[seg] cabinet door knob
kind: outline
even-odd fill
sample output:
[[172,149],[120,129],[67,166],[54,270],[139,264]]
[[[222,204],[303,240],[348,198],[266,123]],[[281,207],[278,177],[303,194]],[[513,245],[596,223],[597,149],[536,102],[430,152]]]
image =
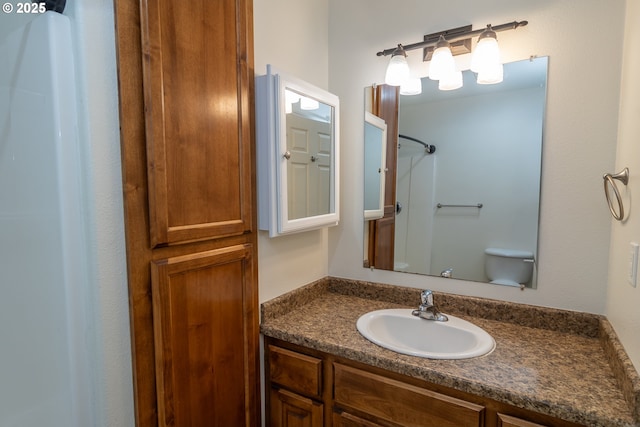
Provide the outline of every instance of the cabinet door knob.
[[291,154],[290,151],[286,151],[283,155],[284,158],[288,160],[291,158]]

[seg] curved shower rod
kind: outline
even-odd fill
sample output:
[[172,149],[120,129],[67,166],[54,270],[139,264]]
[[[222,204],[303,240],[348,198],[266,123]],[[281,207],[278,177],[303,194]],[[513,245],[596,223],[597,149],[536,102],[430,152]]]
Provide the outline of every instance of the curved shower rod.
[[399,133],[399,138],[401,138],[413,141],[420,144],[424,146],[427,154],[431,154],[435,152],[437,148],[433,145],[428,144],[418,139],[408,136],[400,134]]

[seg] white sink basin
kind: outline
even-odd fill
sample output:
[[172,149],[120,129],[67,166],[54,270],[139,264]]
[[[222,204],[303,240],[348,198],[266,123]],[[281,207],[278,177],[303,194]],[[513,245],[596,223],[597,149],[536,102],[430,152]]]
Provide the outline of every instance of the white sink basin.
[[495,341],[488,333],[479,327],[465,320],[447,314],[449,320],[445,322],[422,319],[411,314],[412,310],[408,309],[387,309],[369,312],[360,317],[357,322],[357,329],[365,338],[376,344],[399,353],[433,359],[463,359],[476,357],[488,354],[495,348]]

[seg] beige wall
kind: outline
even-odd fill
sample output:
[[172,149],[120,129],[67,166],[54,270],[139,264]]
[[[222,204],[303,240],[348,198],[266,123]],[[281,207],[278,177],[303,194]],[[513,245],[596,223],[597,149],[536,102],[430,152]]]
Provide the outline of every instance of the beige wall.
[[627,282],[629,242],[640,243],[640,211],[635,205],[640,198],[640,82],[637,78],[640,74],[640,0],[627,0],[626,18],[619,120],[617,154],[615,172],[627,167],[630,171],[630,181],[627,187],[619,186],[623,195],[625,207],[629,212],[628,220],[621,223],[612,219],[612,232],[609,262],[608,291],[606,314],[614,327],[637,370],[640,370],[640,285],[634,288]]
[[[604,2],[597,0],[548,0],[532,1],[494,0],[487,2],[460,0],[445,2],[424,2],[409,0],[330,0],[330,90],[340,96],[342,111],[342,225],[329,231],[330,275],[403,285],[597,313],[605,313],[611,222],[602,191],[602,174],[615,168],[617,121],[625,1],[621,0]],[[424,34],[468,24],[480,29],[489,23],[496,25],[515,20],[529,20],[529,26],[498,34],[505,61],[525,59],[532,55],[549,56],[548,97],[543,147],[543,167],[539,250],[538,289],[521,291],[515,288],[382,271],[372,271],[362,268],[362,189],[363,87],[382,81],[388,59],[377,57],[376,52],[400,43],[406,44],[421,40]],[[594,60],[601,55],[604,66],[596,65]]]
[[[264,74],[267,64],[307,81],[324,89],[328,89],[329,76],[328,59],[329,55],[328,34],[328,20],[329,12],[327,0],[300,1],[296,0],[254,0],[254,56],[256,75]],[[269,238],[267,231],[259,232],[259,284],[260,302],[265,301],[305,284],[326,276],[328,272],[328,231],[324,229],[292,235]]]

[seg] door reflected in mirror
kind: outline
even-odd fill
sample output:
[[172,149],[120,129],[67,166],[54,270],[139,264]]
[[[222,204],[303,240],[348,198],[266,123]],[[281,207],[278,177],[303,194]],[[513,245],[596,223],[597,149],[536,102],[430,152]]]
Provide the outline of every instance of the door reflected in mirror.
[[[378,242],[369,235],[365,240],[365,254],[376,253],[376,248],[393,246],[391,253],[393,270],[505,285],[535,287],[537,254],[542,146],[548,57],[505,64],[503,82],[495,85],[477,85],[473,72],[465,71],[463,88],[452,91],[438,91],[438,82],[422,78],[423,94],[416,96],[399,96],[398,133],[437,147],[433,155],[425,152],[424,146],[405,138],[399,139],[395,171],[387,172],[396,174],[396,203],[404,208],[395,214],[393,242]],[[365,265],[372,265],[366,258]]]
[[286,104],[286,128],[288,215],[290,220],[321,215],[330,213],[331,205],[331,189],[332,147],[333,143],[332,128],[333,107],[287,88],[285,92]]

